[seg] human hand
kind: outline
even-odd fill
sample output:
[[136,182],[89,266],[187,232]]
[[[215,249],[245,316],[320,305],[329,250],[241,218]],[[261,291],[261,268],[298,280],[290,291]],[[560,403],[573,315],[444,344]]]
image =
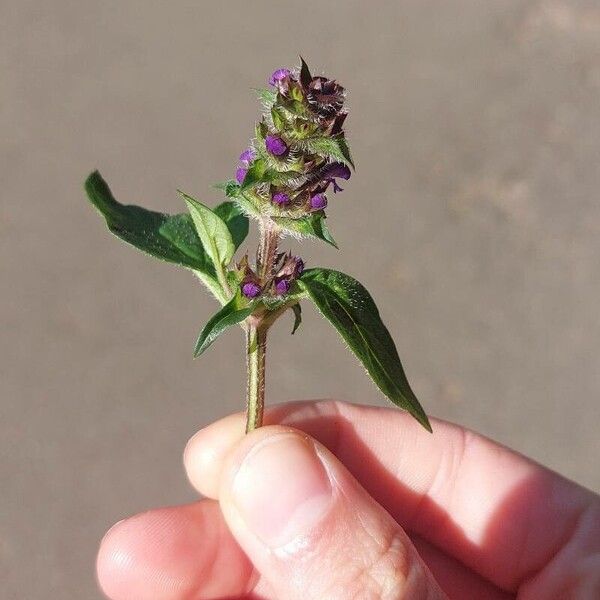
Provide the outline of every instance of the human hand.
[[435,599],[448,597],[464,600],[518,598],[527,600],[600,598],[600,497],[521,456],[476,434],[442,421],[433,421],[434,435],[426,433],[409,416],[399,411],[324,401],[284,404],[267,411],[266,425],[245,437],[243,414],[231,415],[203,429],[191,439],[185,453],[185,466],[192,485],[208,499],[186,506],[153,510],[118,523],[102,540],[97,566],[100,586],[112,600],[153,600],[254,599],[258,600]]

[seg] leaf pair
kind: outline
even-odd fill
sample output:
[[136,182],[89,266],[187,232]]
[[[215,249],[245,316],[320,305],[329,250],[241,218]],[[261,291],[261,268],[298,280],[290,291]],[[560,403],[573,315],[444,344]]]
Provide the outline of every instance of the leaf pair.
[[248,219],[235,202],[223,202],[212,211],[189,196],[183,195],[191,214],[170,215],[131,205],[123,205],[115,199],[109,187],[97,170],[86,179],[85,188],[91,202],[104,217],[110,231],[119,238],[146,253],[159,259],[178,264],[194,271],[219,299],[223,300],[218,281],[216,269],[229,263],[235,251],[247,236],[249,225]]
[[[135,206],[119,204],[100,174],[96,171],[89,176],[85,183],[85,188],[91,202],[104,217],[110,231],[119,238],[144,252],[157,258],[183,266],[197,273],[224,305],[210,320],[201,332],[194,354],[199,356],[227,328],[242,321],[256,310],[260,301],[249,301],[237,291],[231,300],[224,298],[218,283],[217,270],[228,264],[248,233],[248,219],[235,202],[226,202],[211,210],[187,195],[183,194],[191,214],[169,215]],[[409,385],[392,338],[381,320],[377,307],[367,290],[353,278],[338,271],[316,268],[305,271],[297,282],[303,294],[314,302],[318,310],[337,330],[382,392],[395,404],[411,413],[427,430],[432,431],[428,419]],[[300,324],[301,312],[297,296],[292,307],[295,318],[293,333]],[[311,223],[304,223],[300,226],[317,230],[319,224],[313,214]],[[293,226],[299,234],[320,236],[310,231],[298,229],[299,218]],[[280,221],[280,226],[291,229],[293,225]]]
[[[322,268],[314,268],[306,271],[297,282],[306,297],[311,299],[319,311],[336,329],[350,349],[363,365],[378,388],[397,406],[408,411],[426,430],[431,431],[429,420],[410,386],[401,363],[394,341],[380,317],[379,312],[370,294],[358,281],[341,272]],[[209,321],[201,333],[196,346],[195,356],[199,356],[227,328],[242,321],[253,312],[258,305],[258,301],[248,302],[238,294]],[[293,334],[301,323],[301,306],[297,302],[291,306],[295,316]]]

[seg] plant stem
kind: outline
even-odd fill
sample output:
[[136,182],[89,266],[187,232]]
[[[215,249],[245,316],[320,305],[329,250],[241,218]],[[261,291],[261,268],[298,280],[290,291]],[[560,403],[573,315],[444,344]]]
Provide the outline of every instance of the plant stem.
[[[264,412],[266,343],[268,329],[272,322],[263,321],[261,317],[254,315],[246,319],[246,339],[247,361],[247,420],[246,429],[247,433],[261,426]],[[280,235],[280,231],[273,221],[268,217],[260,221],[260,237],[257,255],[257,273],[262,286],[265,286],[273,275],[277,254],[277,248]]]
[[246,434],[262,425],[264,407],[266,346],[267,328],[263,327],[259,324],[252,323],[248,323],[246,330],[247,370],[248,375],[247,386],[247,411]]
[[257,260],[257,268],[259,276],[264,286],[267,279],[272,276],[277,254],[277,250],[280,234],[279,230],[273,221],[270,218],[260,221],[260,236]]

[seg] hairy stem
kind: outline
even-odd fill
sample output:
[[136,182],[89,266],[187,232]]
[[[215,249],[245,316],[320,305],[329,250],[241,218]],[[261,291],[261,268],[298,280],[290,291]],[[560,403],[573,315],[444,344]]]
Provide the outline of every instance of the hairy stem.
[[[262,425],[264,406],[265,384],[265,367],[267,331],[272,321],[268,322],[260,317],[253,315],[246,320],[246,328],[247,370],[248,375],[247,386],[247,416],[246,433]],[[273,275],[277,256],[277,248],[280,235],[280,231],[271,219],[265,218],[260,223],[260,238],[257,253],[257,273],[263,287]]]
[[247,386],[247,412],[246,433],[262,426],[264,407],[266,346],[267,328],[249,322],[246,331],[247,371],[248,375]]
[[257,259],[257,268],[259,276],[264,286],[267,279],[272,276],[277,255],[277,249],[280,236],[280,232],[275,224],[271,219],[267,218],[260,222],[260,238]]

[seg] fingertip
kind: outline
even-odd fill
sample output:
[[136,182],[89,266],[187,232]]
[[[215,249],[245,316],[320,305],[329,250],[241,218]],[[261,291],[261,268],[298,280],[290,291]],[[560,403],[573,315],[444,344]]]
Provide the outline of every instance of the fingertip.
[[247,591],[253,572],[252,566],[224,525],[218,504],[212,501],[203,501],[194,504],[153,510],[135,516],[118,523],[110,529],[101,541],[96,566],[98,583],[103,592],[112,600],[182,600],[186,598],[216,598],[224,595]]
[[135,597],[141,600],[153,598],[153,600],[179,598],[174,592],[192,590],[193,572],[188,568],[189,556],[194,550],[191,540],[201,536],[201,529],[192,515],[192,507],[179,507],[162,509],[143,513],[119,522],[108,531],[101,542],[96,563],[98,583],[105,594],[110,598],[116,600]]
[[218,495],[219,482],[220,474],[225,457],[230,450],[244,435],[244,419],[242,413],[236,413],[219,420],[202,429],[192,436],[188,442],[184,451],[183,458],[184,465],[189,481],[196,490],[206,497],[216,499]]

